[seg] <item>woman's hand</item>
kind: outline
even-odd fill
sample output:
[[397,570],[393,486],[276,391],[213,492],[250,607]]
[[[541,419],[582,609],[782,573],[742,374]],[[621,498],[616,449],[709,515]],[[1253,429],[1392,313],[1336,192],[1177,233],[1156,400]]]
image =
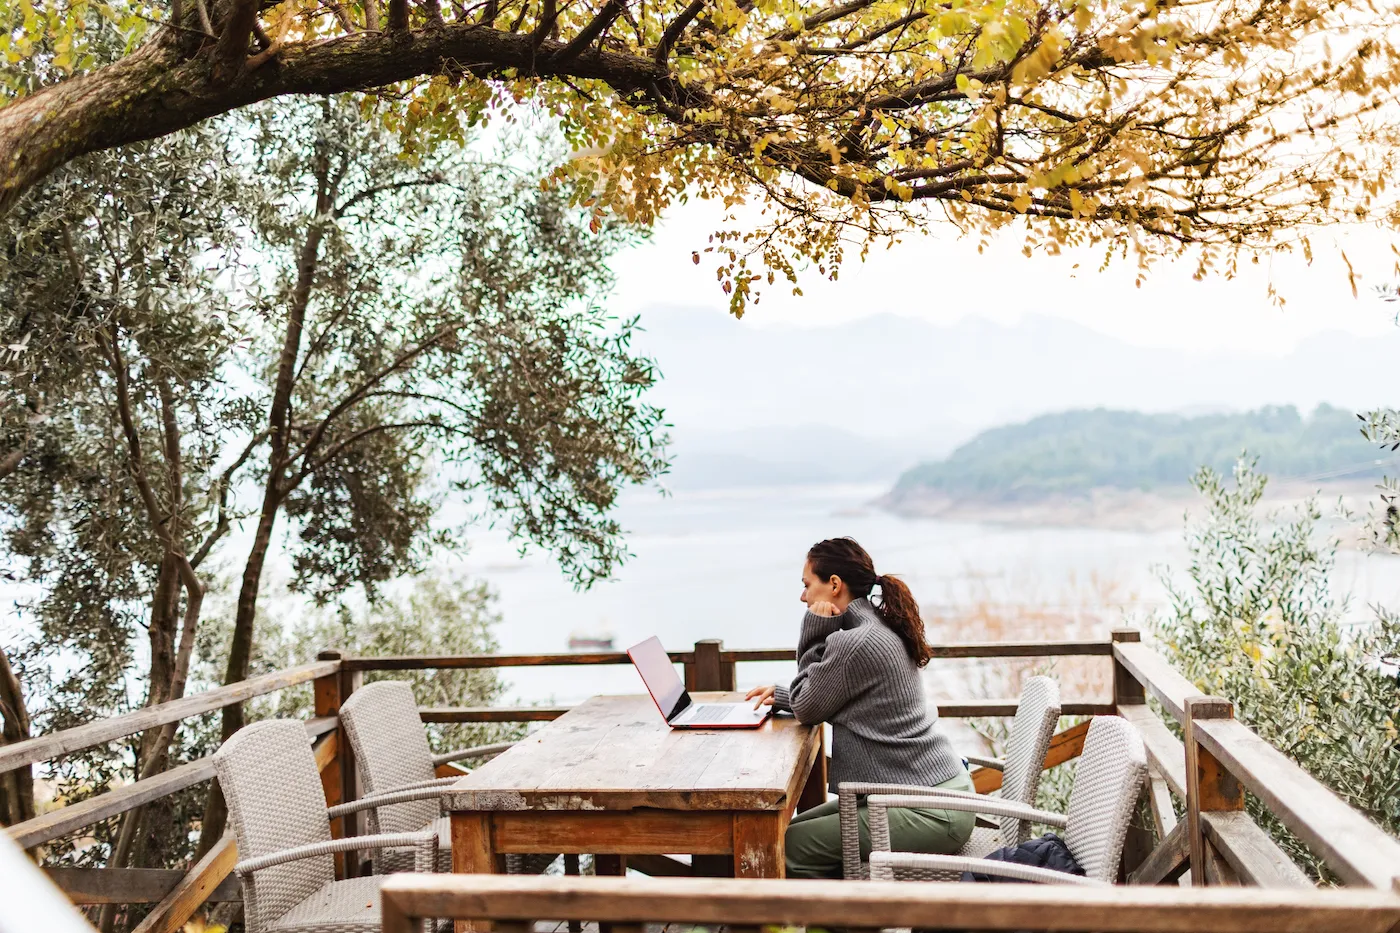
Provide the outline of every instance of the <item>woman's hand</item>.
[[746,695],[745,700],[755,699],[754,709],[758,709],[761,705],[772,705],[774,700],[775,687],[770,685],[753,688]]
[[808,612],[818,616],[827,617],[833,617],[841,613],[833,603],[827,601],[819,600],[808,605]]

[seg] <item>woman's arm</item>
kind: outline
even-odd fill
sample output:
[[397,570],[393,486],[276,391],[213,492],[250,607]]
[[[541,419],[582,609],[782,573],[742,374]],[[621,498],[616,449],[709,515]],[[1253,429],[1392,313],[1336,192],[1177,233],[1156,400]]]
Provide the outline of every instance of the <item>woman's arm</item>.
[[857,653],[864,640],[858,629],[842,632],[840,616],[826,617],[810,613],[804,618],[799,645],[798,674],[789,687],[776,686],[774,694],[774,708],[791,710],[802,724],[813,724],[825,721],[846,704],[854,692],[849,670],[852,657]]

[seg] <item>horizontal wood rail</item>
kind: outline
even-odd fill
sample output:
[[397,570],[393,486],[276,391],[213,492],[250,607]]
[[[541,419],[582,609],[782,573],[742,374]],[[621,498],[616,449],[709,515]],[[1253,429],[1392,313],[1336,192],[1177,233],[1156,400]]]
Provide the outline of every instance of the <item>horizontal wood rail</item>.
[[1346,882],[1388,889],[1400,882],[1400,840],[1396,840],[1243,724],[1233,719],[1198,720],[1193,726],[1198,741],[1232,776],[1254,794]]
[[[63,836],[74,831],[128,811],[214,777],[213,758],[205,757],[76,803],[56,809],[8,828],[5,832],[23,848],[30,848]],[[307,722],[309,736],[314,738],[334,728],[334,720],[317,719]]]
[[[50,868],[43,869],[49,877],[73,903],[81,905],[154,903],[164,900],[186,877],[188,872],[177,869],[130,868],[116,869],[84,868]],[[238,878],[228,876],[212,887],[204,899],[215,902],[233,902],[242,899]]]
[[1178,723],[1185,724],[1185,701],[1187,697],[1200,695],[1201,691],[1181,674],[1161,655],[1148,645],[1140,642],[1121,642],[1113,644],[1113,654],[1116,662],[1120,664],[1150,693],[1154,696]]
[[[596,665],[619,665],[631,663],[625,652],[571,652],[547,654],[507,654],[440,656],[364,656],[346,657],[341,662],[345,671],[364,671],[451,669],[474,669],[508,667]],[[1068,656],[1108,656],[1114,652],[1110,641],[1046,641],[1042,642],[995,642],[943,644],[931,646],[933,657],[954,659]],[[718,651],[718,659],[723,663],[796,660],[795,649],[738,649]],[[668,652],[672,663],[694,664],[698,655],[696,651]]]
[[1269,888],[1312,887],[1312,883],[1298,867],[1255,822],[1242,812],[1201,813],[1202,828],[1205,836],[1245,885]]
[[[985,700],[935,700],[940,718],[985,718],[1014,717],[1019,703],[1016,698]],[[1117,711],[1113,703],[1071,701],[1062,703],[1062,715],[1073,716],[1113,715]]]
[[38,762],[62,756],[113,740],[212,711],[252,698],[311,681],[338,671],[339,661],[316,662],[252,678],[248,680],[145,708],[123,715],[0,747],[0,773]]
[[[1042,764],[1042,769],[1047,770],[1079,756],[1082,752],[1090,723],[1086,721],[1053,735],[1045,758]],[[980,794],[987,794],[1002,787],[1004,772],[995,768],[978,767],[971,771],[975,791]]]
[[382,885],[383,933],[413,933],[418,917],[497,921],[501,930],[528,930],[521,924],[536,920],[581,920],[623,924],[669,922],[741,926],[834,926],[861,929],[900,927],[948,930],[1098,931],[1102,933],[1392,933],[1400,921],[1400,898],[1393,892],[1343,890],[1184,889],[1168,887],[1127,887],[1093,888],[1038,885],[777,880],[574,878],[439,874],[390,876]]
[[[553,654],[502,654],[439,656],[364,656],[346,657],[341,661],[343,670],[354,672],[401,670],[465,669],[483,669],[507,667],[598,665],[614,665],[631,664],[630,659],[625,652],[574,652]],[[694,652],[669,652],[669,658],[676,663],[689,663],[694,661]]]
[[[1197,877],[1276,888],[1310,884],[1299,869],[1243,810],[1245,790],[1254,795],[1347,884],[1400,890],[1400,841],[1394,838],[1238,720],[1226,700],[1202,698],[1199,690],[1154,649],[1138,641],[1119,641],[1112,646],[1115,662],[1187,729],[1187,743],[1177,738],[1144,702],[1119,703],[1118,710],[1142,735],[1153,774],[1187,802],[1188,814],[1198,835],[1193,862]],[[1209,711],[1222,704],[1227,709],[1191,717],[1191,708]]]

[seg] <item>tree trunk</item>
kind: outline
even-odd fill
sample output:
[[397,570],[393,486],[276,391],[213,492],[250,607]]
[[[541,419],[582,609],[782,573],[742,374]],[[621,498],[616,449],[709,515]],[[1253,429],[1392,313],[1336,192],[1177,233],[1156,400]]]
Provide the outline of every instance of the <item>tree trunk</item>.
[[[284,488],[290,438],[291,404],[305,319],[316,274],[320,247],[336,193],[330,178],[330,154],[322,148],[316,163],[317,200],[315,213],[298,257],[298,278],[292,294],[269,418],[269,468],[258,525],[242,578],[224,683],[231,684],[246,679],[252,654],[257,597],[275,522],[289,489]],[[209,851],[224,833],[228,808],[216,781],[211,786],[202,823],[197,857]],[[223,708],[221,736],[225,742],[246,722],[242,703]]]
[[[152,599],[148,628],[150,652],[146,706],[153,706],[172,698],[169,694],[174,671],[175,655],[176,612],[179,587],[179,573],[174,555],[167,553],[161,563]],[[107,863],[107,868],[123,868],[132,865],[132,846],[140,830],[144,808],[139,807],[124,814],[112,852]],[[133,774],[138,780],[154,773],[151,767],[163,729],[155,728],[142,733]],[[100,910],[97,925],[100,931],[108,933],[112,930],[117,911],[116,905],[106,905]]]
[[[20,683],[3,650],[0,650],[0,716],[3,720],[3,737],[0,744],[13,744],[30,738],[30,722]],[[11,825],[33,818],[35,814],[33,783],[31,766],[26,766],[0,775],[0,824]]]

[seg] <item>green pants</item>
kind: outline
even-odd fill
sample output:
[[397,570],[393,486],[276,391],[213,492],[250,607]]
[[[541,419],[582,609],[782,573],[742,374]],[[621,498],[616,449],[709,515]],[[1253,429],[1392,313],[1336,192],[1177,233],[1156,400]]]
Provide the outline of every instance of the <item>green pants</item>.
[[[842,851],[837,800],[832,800],[795,816],[790,823],[785,836],[786,872],[789,878],[839,878],[842,874]],[[975,813],[937,809],[911,809],[895,808],[888,811],[892,847],[895,851],[946,854],[956,853],[969,839],[974,828]],[[858,809],[862,861],[868,859],[871,848],[867,811],[863,800]],[[938,786],[952,790],[972,792],[974,787],[968,772],[964,772]]]

